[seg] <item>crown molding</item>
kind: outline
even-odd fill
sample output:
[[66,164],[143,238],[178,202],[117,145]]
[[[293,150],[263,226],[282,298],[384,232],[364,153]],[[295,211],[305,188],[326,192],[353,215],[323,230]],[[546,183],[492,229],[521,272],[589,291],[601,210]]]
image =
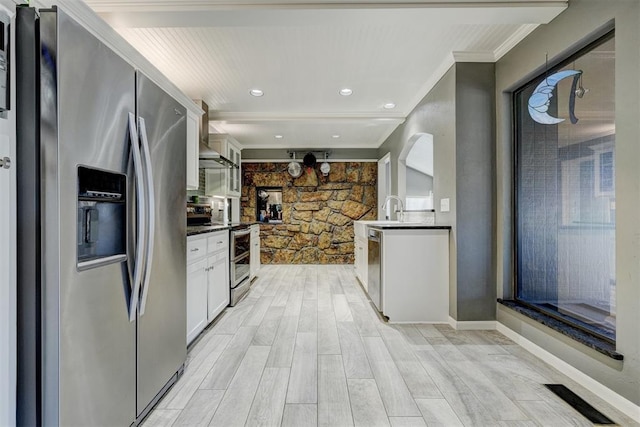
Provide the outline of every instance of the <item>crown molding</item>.
[[536,29],[540,24],[524,24],[517,30],[494,51],[494,61],[498,61],[502,57]]
[[540,24],[523,24],[499,46],[493,51],[456,51],[452,52],[453,57],[455,62],[496,62],[536,29]]
[[429,78],[416,93],[416,96],[407,104],[411,107],[403,113],[406,118],[436,85],[455,63],[455,61],[452,54],[448,54],[437,68],[431,75]]
[[453,51],[452,55],[455,62],[478,62],[480,63],[495,62],[495,56],[494,52],[490,51]]

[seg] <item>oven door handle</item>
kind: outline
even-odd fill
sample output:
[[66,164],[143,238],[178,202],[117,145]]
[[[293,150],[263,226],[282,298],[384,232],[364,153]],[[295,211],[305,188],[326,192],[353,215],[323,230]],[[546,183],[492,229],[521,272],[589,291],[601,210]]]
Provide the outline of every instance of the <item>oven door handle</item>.
[[248,228],[247,230],[237,231],[232,231],[234,237],[239,237],[244,236],[250,234],[250,230]]
[[246,251],[248,252],[245,252],[240,255],[232,260],[233,263],[237,263],[242,260],[246,258],[250,255],[250,252]]

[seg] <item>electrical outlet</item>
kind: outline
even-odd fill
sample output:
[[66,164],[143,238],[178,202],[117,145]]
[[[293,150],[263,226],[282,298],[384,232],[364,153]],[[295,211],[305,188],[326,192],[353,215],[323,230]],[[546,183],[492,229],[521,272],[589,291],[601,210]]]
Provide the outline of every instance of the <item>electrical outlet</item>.
[[449,198],[445,198],[440,200],[440,211],[443,212],[449,212],[450,210],[450,200]]

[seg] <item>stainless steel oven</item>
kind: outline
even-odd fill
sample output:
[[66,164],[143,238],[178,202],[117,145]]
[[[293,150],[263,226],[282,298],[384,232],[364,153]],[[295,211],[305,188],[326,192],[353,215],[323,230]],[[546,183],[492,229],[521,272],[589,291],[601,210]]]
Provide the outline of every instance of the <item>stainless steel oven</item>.
[[236,305],[248,291],[250,287],[249,274],[250,276],[250,229],[247,227],[236,227],[231,230],[230,239],[230,281],[231,289],[230,306]]

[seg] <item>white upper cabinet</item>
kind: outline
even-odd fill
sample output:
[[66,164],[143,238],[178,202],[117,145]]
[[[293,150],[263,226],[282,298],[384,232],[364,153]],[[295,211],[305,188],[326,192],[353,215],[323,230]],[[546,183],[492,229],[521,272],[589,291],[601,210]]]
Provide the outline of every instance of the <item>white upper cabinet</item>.
[[198,165],[199,149],[199,118],[193,111],[187,110],[187,141],[186,145],[187,155],[186,154],[187,162],[187,171],[186,184],[188,190],[194,190],[198,189],[199,183],[198,175],[199,173]]
[[240,197],[241,193],[241,150],[235,140],[227,135],[219,134],[211,134],[209,137],[209,147],[216,151],[222,156],[234,163],[235,167],[207,170],[207,175],[206,193],[209,195],[221,196]]
[[238,166],[229,170],[230,177],[228,185],[228,195],[240,197],[241,189],[241,150],[236,146],[233,143],[229,142],[227,148],[228,158],[234,162]]

